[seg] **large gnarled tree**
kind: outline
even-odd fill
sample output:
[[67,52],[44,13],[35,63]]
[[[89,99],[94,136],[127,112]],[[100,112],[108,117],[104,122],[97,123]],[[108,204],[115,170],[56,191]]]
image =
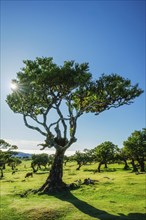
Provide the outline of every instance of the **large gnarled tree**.
[[104,74],[97,80],[93,82],[91,73],[89,71],[88,63],[79,64],[72,61],[65,61],[63,66],[59,66],[54,63],[52,58],[37,58],[33,61],[29,60],[24,61],[24,67],[17,74],[17,78],[11,82],[13,82],[13,92],[7,96],[7,103],[14,113],[22,114],[26,126],[31,129],[38,132],[44,136],[45,142],[42,144],[43,148],[49,148],[54,147],[56,150],[54,161],[49,175],[45,183],[40,189],[47,192],[61,190],[67,186],[62,180],[63,174],[63,159],[65,152],[71,145],[77,141],[76,137],[77,121],[84,113],[93,113],[97,115],[106,110],[112,108],[116,108],[125,104],[131,104],[135,98],[139,96],[143,91],[136,85],[132,86],[130,80],[122,78],[122,77],[116,74],[106,75]]

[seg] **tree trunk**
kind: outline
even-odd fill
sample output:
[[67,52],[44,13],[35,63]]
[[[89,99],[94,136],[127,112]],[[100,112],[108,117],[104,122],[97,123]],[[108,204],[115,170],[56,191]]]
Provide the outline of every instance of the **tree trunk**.
[[124,162],[125,164],[123,169],[126,170],[130,169],[129,168],[127,161],[128,160],[124,160]]
[[13,163],[11,166],[12,171],[15,170],[15,165]]
[[77,166],[76,170],[80,170],[80,169],[83,164],[80,162],[78,162],[78,168]]
[[138,170],[135,164],[134,159],[132,159],[131,163],[133,168],[132,172],[138,172]]
[[46,181],[43,185],[38,191],[42,191],[46,193],[52,192],[56,192],[61,191],[66,188],[66,184],[64,183],[62,179],[63,177],[63,160],[65,151],[63,150],[56,150],[56,152],[53,163],[51,168],[50,173]]
[[105,166],[106,170],[108,167],[107,166],[107,162],[105,162]]
[[144,161],[144,159],[139,159],[138,162],[140,166],[140,172],[145,172]]
[[38,171],[38,167],[36,170],[35,167],[33,164],[31,166],[33,170],[33,173],[36,173]]
[[3,170],[6,169],[6,164],[4,162],[3,166]]
[[98,166],[97,170],[100,174],[100,168],[102,164],[102,162],[100,162]]
[[1,171],[0,178],[3,178],[4,177],[3,172],[3,168],[0,168],[0,173]]
[[41,165],[38,164],[37,171],[38,169],[42,170]]

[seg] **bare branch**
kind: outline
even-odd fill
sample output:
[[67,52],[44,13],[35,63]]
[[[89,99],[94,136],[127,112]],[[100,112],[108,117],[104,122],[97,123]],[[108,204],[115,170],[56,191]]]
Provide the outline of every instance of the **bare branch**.
[[47,136],[47,133],[43,132],[40,128],[36,127],[33,126],[28,124],[27,119],[26,117],[28,116],[24,115],[23,116],[24,122],[27,127],[31,129],[35,130],[42,134],[43,136]]
[[59,107],[61,103],[60,101],[58,105],[56,103],[56,109],[61,121],[64,128],[64,139],[68,138],[67,137],[67,126],[65,122],[65,120],[69,120],[64,118],[62,113],[59,108]]

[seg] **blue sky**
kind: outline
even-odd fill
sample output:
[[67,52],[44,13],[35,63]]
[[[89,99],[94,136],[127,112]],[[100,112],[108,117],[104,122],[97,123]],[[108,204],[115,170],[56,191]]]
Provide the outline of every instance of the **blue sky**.
[[[74,60],[79,63],[84,62],[89,62],[90,71],[93,75],[94,79],[99,77],[103,73],[109,74],[113,73],[117,73],[131,80],[133,84],[139,83],[140,88],[145,89],[145,1],[139,0],[135,1],[54,1],[1,1],[1,138],[6,140],[12,144],[16,144],[20,150],[28,151],[40,148],[35,145],[42,143],[43,138],[40,134],[25,127],[23,120],[21,115],[15,114],[11,111],[5,101],[7,95],[11,92],[10,87],[11,79],[15,78],[17,73],[23,65],[23,60],[29,59],[33,59],[44,56],[53,57],[55,63],[62,65],[64,60]],[[145,93],[135,100],[134,104],[107,111],[98,116],[88,114],[81,117],[78,122],[77,133],[78,141],[69,149],[72,151],[81,150],[85,148],[92,148],[105,141],[109,140],[121,147],[124,140],[135,130],[141,130],[145,125]]]

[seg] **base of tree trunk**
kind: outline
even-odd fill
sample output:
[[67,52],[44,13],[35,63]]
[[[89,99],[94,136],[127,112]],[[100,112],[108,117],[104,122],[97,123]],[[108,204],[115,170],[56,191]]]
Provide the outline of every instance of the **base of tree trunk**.
[[64,191],[66,188],[66,184],[63,182],[62,177],[63,179],[63,160],[65,151],[61,149],[57,150],[56,151],[53,163],[48,177],[45,182],[37,191],[38,192],[46,193],[59,192]]
[[140,172],[145,172],[145,168],[144,167],[140,169]]
[[32,192],[41,194],[45,193],[43,194],[49,194],[62,192],[67,191],[74,190],[80,187],[80,184],[74,182],[69,184],[67,184],[63,182],[62,182],[58,184],[59,183],[54,183],[54,185],[51,181],[47,180],[46,181],[38,190],[35,190]]
[[124,170],[129,170],[130,169],[128,165],[125,165],[123,169]]
[[52,193],[65,191],[70,189],[69,188],[68,185],[63,182],[59,183],[53,183],[49,180],[45,180],[47,181],[37,190],[36,189],[36,193]]
[[143,161],[138,163],[140,164],[140,172],[145,172],[145,166]]

